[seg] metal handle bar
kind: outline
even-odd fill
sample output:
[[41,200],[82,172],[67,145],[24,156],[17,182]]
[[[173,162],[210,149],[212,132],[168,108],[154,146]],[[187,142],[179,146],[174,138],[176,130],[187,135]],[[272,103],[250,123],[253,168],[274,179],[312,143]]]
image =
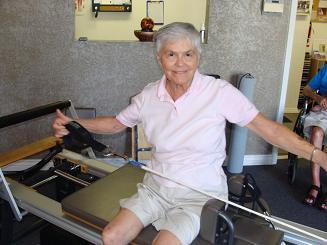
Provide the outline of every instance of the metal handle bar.
[[45,105],[37,107],[27,110],[15,113],[0,117],[0,128],[2,128],[16,124],[36,118],[49,114],[53,113],[58,109],[64,109],[70,107],[72,104],[70,100],[66,100],[68,101],[60,101]]

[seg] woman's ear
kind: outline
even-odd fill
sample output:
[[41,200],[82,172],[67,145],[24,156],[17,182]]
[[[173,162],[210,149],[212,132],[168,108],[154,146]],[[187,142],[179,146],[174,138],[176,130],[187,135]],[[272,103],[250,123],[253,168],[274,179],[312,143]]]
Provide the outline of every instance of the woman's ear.
[[156,53],[156,57],[157,61],[160,66],[161,67],[162,67],[161,58],[160,54],[158,53]]
[[197,66],[198,68],[200,64],[200,60],[201,56],[199,52],[197,52]]

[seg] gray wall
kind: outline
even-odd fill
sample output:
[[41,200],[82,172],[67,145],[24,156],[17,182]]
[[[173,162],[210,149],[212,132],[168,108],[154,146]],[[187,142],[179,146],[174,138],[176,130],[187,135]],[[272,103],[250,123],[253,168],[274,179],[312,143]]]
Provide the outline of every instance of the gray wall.
[[[130,42],[95,42],[81,43],[73,41],[74,27],[74,0],[19,0],[15,1],[1,0],[0,5],[0,116],[55,101],[71,99],[77,107],[95,107],[98,115],[115,114],[128,105],[130,97],[138,92],[148,83],[160,78],[161,72],[155,61],[152,43]],[[211,0],[209,13],[208,44],[203,45],[203,54],[201,60],[200,71],[206,73],[218,73],[225,79],[235,84],[238,74],[251,73],[257,80],[254,102],[261,111],[270,118],[275,118],[279,101],[290,10],[290,0],[285,0],[284,14],[261,14],[261,0]],[[50,119],[47,118],[9,128],[0,129],[0,153],[7,150],[51,134]],[[120,151],[130,152],[129,132],[113,136],[101,136],[99,139]],[[246,154],[271,154],[271,147],[250,133]]]

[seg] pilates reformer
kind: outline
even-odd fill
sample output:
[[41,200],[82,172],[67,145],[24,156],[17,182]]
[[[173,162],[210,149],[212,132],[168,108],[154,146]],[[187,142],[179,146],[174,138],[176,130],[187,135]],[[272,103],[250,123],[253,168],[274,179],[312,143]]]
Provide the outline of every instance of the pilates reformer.
[[[104,156],[117,156],[121,158],[123,163],[131,162],[125,156],[113,152],[87,134],[79,138],[79,125],[72,123],[68,128],[73,136],[62,141],[52,137],[28,145],[7,153],[0,154],[0,168],[11,163],[39,152],[50,149],[49,154],[29,170],[10,178],[3,179],[8,182],[15,202],[20,209],[33,214],[93,244],[101,244],[101,230],[112,218],[119,209],[119,199],[130,196],[136,191],[136,183],[141,182],[145,171],[130,164],[125,164],[122,168],[114,164],[116,158],[108,158],[105,162],[90,158],[72,150],[86,148],[90,151],[98,151]],[[273,224],[274,230],[271,223],[263,219],[259,219],[248,213],[240,212],[230,207],[224,211],[224,203],[213,198],[205,205],[201,217],[201,229],[199,237],[191,244],[280,244],[283,240],[298,244],[325,244],[321,240],[305,235],[279,224]],[[74,119],[76,118],[76,113],[70,101],[62,101],[6,116],[0,118],[0,129],[54,112],[56,108],[61,109],[69,108]],[[33,190],[54,180],[56,178],[60,178],[79,186],[67,195],[62,196],[57,201]],[[229,181],[229,188],[236,197],[243,196],[242,204],[245,206],[250,203],[254,209],[253,203],[259,199],[254,197],[250,192],[244,192],[244,176],[237,176]],[[157,232],[150,226],[143,230],[133,243],[138,244],[148,244]],[[327,238],[326,232],[319,231],[299,224],[273,217],[284,223],[299,228],[323,238]],[[52,159],[55,166],[44,172],[38,173],[41,166]],[[2,190],[0,194],[2,198],[10,202]],[[264,211],[270,208],[264,203]],[[263,206],[261,201],[258,206]]]

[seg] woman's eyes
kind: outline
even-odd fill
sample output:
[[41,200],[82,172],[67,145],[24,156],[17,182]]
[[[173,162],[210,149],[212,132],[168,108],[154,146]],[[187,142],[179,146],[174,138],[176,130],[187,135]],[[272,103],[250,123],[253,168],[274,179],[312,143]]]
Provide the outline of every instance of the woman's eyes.
[[[187,52],[189,53],[184,53],[181,58],[183,57],[188,58],[188,59],[193,57],[194,55],[194,53],[192,52]],[[173,52],[168,52],[167,55],[168,58],[175,58],[179,56],[175,53]]]

